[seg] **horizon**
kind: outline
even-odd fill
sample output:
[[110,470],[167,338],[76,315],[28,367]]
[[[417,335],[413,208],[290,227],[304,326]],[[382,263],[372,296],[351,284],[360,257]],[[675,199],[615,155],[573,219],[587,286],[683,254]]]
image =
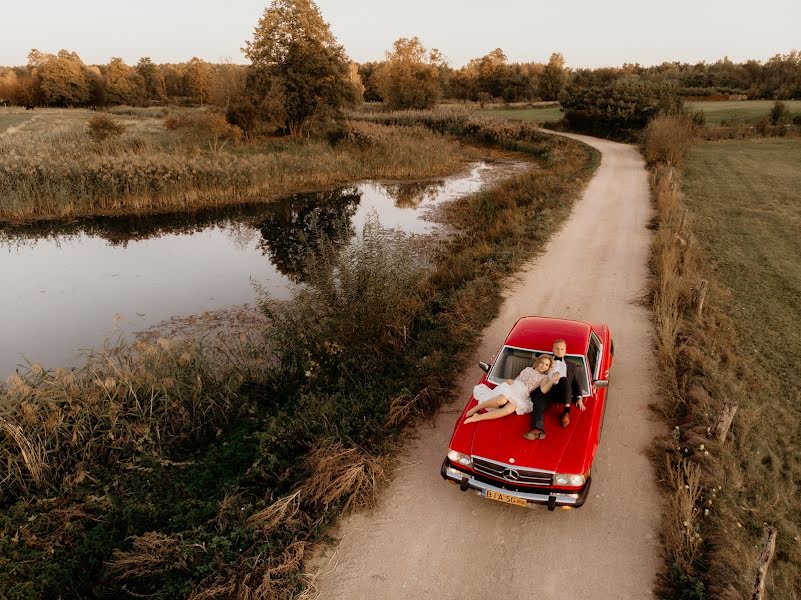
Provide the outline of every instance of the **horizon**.
[[[798,49],[798,40],[791,23],[801,21],[801,7],[784,0],[768,2],[757,15],[732,14],[720,0],[709,2],[700,7],[686,0],[678,0],[673,14],[661,15],[658,24],[652,19],[636,20],[638,5],[632,0],[616,0],[602,7],[586,2],[575,10],[586,16],[580,23],[560,23],[566,19],[557,6],[534,7],[518,0],[506,0],[507,10],[486,11],[486,5],[476,0],[442,0],[432,7],[419,0],[382,7],[381,15],[365,13],[363,5],[352,0],[317,0],[317,6],[351,60],[359,63],[380,61],[397,38],[417,36],[427,48],[439,48],[454,69],[501,47],[510,63],[546,62],[552,53],[560,52],[571,69],[609,67],[636,64],[646,67],[666,63],[709,64],[728,58],[737,64],[753,59],[764,63],[772,57]],[[187,62],[196,56],[212,63],[249,64],[241,51],[269,2],[245,0],[223,11],[207,0],[191,3],[181,0],[166,7],[151,0],[142,0],[135,9],[102,5],[94,0],[86,0],[77,7],[48,0],[36,5],[10,4],[0,28],[0,66],[23,67],[32,48],[55,55],[61,49],[76,52],[87,65],[103,65],[118,56],[131,66],[146,55],[159,64]],[[742,43],[742,30],[753,31],[747,46]],[[696,19],[683,20],[683,4]],[[187,27],[186,13],[194,15],[193,27]],[[780,23],[775,23],[775,14],[784,15]],[[152,31],[152,36],[142,36],[141,31]]]

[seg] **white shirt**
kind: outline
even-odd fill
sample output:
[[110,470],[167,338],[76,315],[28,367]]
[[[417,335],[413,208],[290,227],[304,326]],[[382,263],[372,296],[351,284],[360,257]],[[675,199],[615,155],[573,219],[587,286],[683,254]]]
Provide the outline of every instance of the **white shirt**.
[[548,378],[552,377],[553,374],[557,372],[560,374],[560,378],[562,377],[566,377],[567,373],[567,369],[565,360],[554,360],[550,369],[548,372]]

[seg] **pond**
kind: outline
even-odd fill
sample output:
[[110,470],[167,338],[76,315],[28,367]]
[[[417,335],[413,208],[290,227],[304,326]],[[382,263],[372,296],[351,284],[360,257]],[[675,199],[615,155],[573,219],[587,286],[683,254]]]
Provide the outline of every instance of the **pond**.
[[0,295],[0,379],[14,372],[15,367],[37,362],[49,368],[74,364],[77,349],[102,345],[104,340],[121,334],[127,337],[177,315],[191,315],[256,301],[255,282],[277,299],[291,299],[291,285],[302,281],[305,260],[321,236],[343,243],[361,229],[370,214],[375,213],[384,227],[412,234],[431,234],[441,226],[431,219],[431,208],[477,191],[489,181],[525,168],[526,164],[478,162],[463,173],[439,181],[416,183],[383,183],[368,181],[330,191],[300,194],[274,202],[203,211],[198,213],[131,218],[96,218],[54,223],[0,227],[0,270],[3,282]]

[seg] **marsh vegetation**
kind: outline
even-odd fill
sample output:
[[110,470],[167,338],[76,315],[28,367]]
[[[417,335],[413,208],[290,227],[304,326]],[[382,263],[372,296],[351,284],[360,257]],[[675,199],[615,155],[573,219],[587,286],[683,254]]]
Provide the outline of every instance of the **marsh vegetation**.
[[298,140],[274,137],[247,144],[238,143],[239,131],[211,112],[158,109],[117,110],[108,118],[125,130],[102,140],[94,139],[87,124],[94,113],[82,110],[41,110],[37,115],[4,132],[0,152],[0,220],[9,221],[103,215],[127,215],[184,211],[273,199],[298,191],[326,188],[361,179],[419,179],[449,175],[464,166],[470,154],[454,140],[436,135],[425,129],[391,128],[375,124],[354,123],[343,126],[338,142],[333,145],[327,140]]

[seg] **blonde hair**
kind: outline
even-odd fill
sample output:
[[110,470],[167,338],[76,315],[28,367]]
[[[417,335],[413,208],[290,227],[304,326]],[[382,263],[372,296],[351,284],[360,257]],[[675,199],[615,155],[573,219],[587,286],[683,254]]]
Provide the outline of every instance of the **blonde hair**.
[[535,358],[533,362],[532,367],[536,370],[537,368],[543,360],[549,360],[549,368],[553,363],[553,357],[548,354],[541,354]]

